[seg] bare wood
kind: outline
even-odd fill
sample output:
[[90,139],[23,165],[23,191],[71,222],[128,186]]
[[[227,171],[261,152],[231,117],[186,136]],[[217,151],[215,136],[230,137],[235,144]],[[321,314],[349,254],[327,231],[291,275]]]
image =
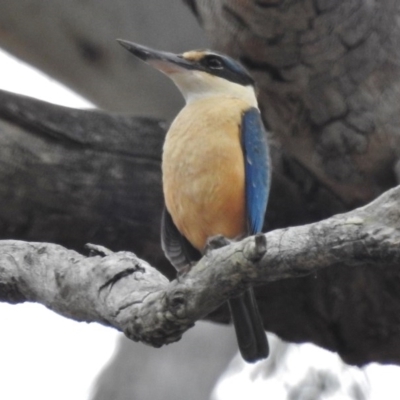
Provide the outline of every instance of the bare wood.
[[[80,321],[97,322],[112,326],[122,331],[130,338],[156,347],[179,340],[182,334],[198,320],[206,316],[225,301],[250,285],[255,285],[309,274],[323,268],[333,269],[344,263],[349,267],[398,268],[400,257],[399,245],[400,241],[400,186],[389,191],[367,206],[318,223],[275,231],[249,238],[210,252],[185,275],[171,282],[151,266],[131,253],[123,252],[111,254],[105,251],[105,256],[85,257],[75,252],[54,244],[0,241],[0,300],[14,303],[26,301],[38,302],[63,315]],[[390,361],[400,362],[400,354],[392,351]],[[103,249],[94,247],[100,254]]]
[[163,121],[144,118],[137,118],[91,110],[76,110],[54,105],[0,90],[0,151],[1,155],[0,172],[0,195],[3,203],[0,212],[0,239],[12,238],[29,241],[55,242],[82,252],[84,243],[93,242],[105,245],[115,250],[135,250],[143,257],[163,267],[164,271],[168,268],[159,246],[160,217],[163,203],[161,189],[160,160],[163,139],[167,125]]

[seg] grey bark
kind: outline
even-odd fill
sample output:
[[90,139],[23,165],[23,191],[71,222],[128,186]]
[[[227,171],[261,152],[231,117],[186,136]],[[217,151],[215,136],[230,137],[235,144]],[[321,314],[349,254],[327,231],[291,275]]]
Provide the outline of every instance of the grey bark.
[[[15,303],[27,301],[38,302],[64,316],[81,321],[102,323],[123,331],[128,338],[157,347],[179,340],[184,332],[225,302],[250,286],[257,286],[270,282],[309,275],[323,268],[339,273],[343,264],[348,269],[372,270],[375,275],[387,277],[382,288],[377,284],[376,290],[387,290],[387,280],[398,279],[400,228],[400,215],[399,210],[400,186],[389,191],[367,206],[317,223],[278,230],[248,238],[209,252],[187,273],[170,282],[158,271],[132,253],[124,252],[113,253],[95,246],[90,246],[98,255],[87,257],[53,244],[6,241],[0,242],[1,267],[0,272],[0,300]],[[367,323],[371,320],[381,322],[361,327],[364,331],[363,344],[358,336],[354,342],[348,341],[345,348],[335,348],[347,362],[361,364],[371,361],[399,363],[400,359],[400,344],[398,338],[399,320],[395,317],[399,302],[393,307],[378,307],[366,310],[359,304],[358,314],[365,312],[361,321]],[[328,347],[338,345],[328,330],[324,345]],[[348,305],[343,301],[341,310],[337,307],[331,318],[339,318]],[[391,328],[382,332],[381,327]],[[362,294],[361,288],[356,295]]]
[[[82,250],[84,243],[91,241],[105,244],[115,250],[135,250],[152,262],[159,262],[162,257],[158,249],[159,223],[162,206],[160,171],[161,148],[166,126],[162,121],[106,114],[96,111],[75,110],[57,106],[5,92],[0,92],[0,123],[1,177],[0,192],[2,203],[0,214],[0,238],[17,238],[25,240],[56,242],[72,248]],[[146,235],[142,234],[144,225],[146,229]],[[141,203],[145,209],[136,206]]]

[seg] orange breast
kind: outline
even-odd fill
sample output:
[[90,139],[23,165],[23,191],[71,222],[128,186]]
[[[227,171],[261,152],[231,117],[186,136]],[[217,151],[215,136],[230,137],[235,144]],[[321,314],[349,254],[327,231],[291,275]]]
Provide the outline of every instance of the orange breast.
[[197,101],[186,106],[179,114],[171,126],[166,138],[163,155],[163,186],[166,205],[179,231],[200,251],[204,248],[207,238],[220,234],[232,239],[246,232],[245,194],[245,177],[243,153],[241,143],[240,126],[243,111],[248,108],[248,104],[238,99],[226,98],[216,98]]

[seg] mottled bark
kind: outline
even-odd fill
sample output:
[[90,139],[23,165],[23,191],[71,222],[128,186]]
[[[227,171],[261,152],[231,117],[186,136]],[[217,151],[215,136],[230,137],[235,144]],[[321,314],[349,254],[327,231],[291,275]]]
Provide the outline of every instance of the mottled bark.
[[400,99],[400,49],[398,45],[400,38],[399,11],[398,2],[391,0],[305,0],[301,1],[285,0],[190,0],[188,2],[196,12],[214,47],[238,58],[252,71],[260,89],[260,98],[264,118],[273,133],[286,151],[334,192],[346,203],[353,206],[370,200],[396,183],[394,167],[399,155],[400,143],[398,106]]
[[5,92],[0,92],[0,182],[0,195],[3,203],[0,212],[0,239],[14,238],[31,241],[48,241],[62,244],[73,249],[82,250],[84,244],[88,242],[103,244],[115,250],[134,250],[151,262],[159,263],[163,257],[159,249],[159,231],[162,203],[160,167],[161,149],[166,127],[162,121],[65,108]]
[[[125,252],[113,253],[102,248],[91,246],[96,255],[87,258],[71,250],[52,244],[5,241],[0,242],[0,300],[15,303],[26,301],[38,302],[63,315],[80,321],[97,322],[112,326],[124,332],[129,338],[157,347],[179,340],[182,334],[198,320],[205,317],[231,297],[252,285],[259,285],[274,281],[308,275],[322,268],[336,269],[342,265],[352,268],[368,268],[385,275],[398,279],[400,231],[400,186],[389,191],[367,206],[314,224],[278,230],[248,238],[208,252],[189,272],[170,282],[157,270],[131,253]],[[375,342],[371,354],[357,352],[358,343],[346,343],[352,352],[337,348],[343,357],[351,362],[364,363],[369,361],[400,362],[400,345],[397,333],[400,322],[396,317],[391,323],[391,332],[379,343]],[[392,312],[379,308],[368,311],[368,318],[392,319]],[[376,331],[370,327],[364,334],[368,341],[368,335]]]

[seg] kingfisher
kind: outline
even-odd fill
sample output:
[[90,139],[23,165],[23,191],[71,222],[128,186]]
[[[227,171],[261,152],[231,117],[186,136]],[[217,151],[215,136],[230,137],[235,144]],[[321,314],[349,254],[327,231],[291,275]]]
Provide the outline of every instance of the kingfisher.
[[[156,50],[118,38],[119,43],[137,57],[167,75],[177,85],[187,103],[171,124],[164,141],[162,161],[163,188],[165,203],[161,226],[161,243],[166,256],[178,271],[185,271],[205,253],[209,239],[221,235],[230,240],[236,240],[261,232],[267,205],[270,183],[269,155],[266,134],[258,107],[254,80],[246,69],[237,61],[221,53],[207,50],[196,50],[177,54]],[[239,349],[245,361],[254,362],[266,358],[269,352],[268,343],[252,287],[236,297],[229,299],[228,303],[236,333]]]

